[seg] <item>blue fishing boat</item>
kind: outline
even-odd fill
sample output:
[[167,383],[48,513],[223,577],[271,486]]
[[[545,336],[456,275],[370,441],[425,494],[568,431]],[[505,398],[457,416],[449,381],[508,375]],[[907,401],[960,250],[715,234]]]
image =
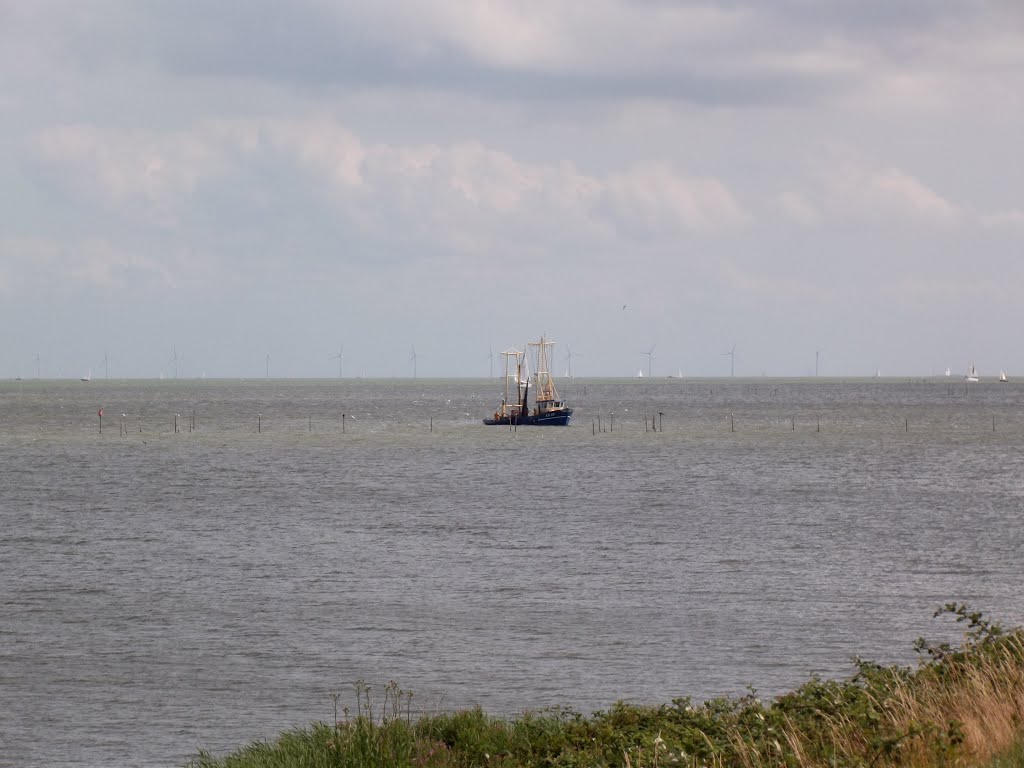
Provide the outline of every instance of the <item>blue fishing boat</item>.
[[[549,363],[554,342],[548,341],[541,337],[540,342],[532,342],[528,345],[535,348],[536,370],[532,377],[527,372],[526,352],[511,349],[502,353],[505,358],[505,393],[500,405],[493,416],[482,420],[487,425],[537,425],[568,426],[573,412],[559,396],[550,369]],[[528,401],[531,385],[534,392],[534,407],[530,410]]]

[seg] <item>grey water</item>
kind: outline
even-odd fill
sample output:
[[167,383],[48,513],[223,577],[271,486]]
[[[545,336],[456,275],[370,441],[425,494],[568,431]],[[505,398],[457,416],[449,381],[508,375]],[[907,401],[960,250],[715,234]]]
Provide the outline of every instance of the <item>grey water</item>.
[[413,708],[428,713],[478,705],[495,715],[559,705],[587,713],[621,700],[655,704],[756,691],[765,698],[798,686],[812,675],[847,676],[853,657],[912,664],[915,638],[956,639],[961,629],[931,616],[944,601],[965,601],[1012,625],[1024,618],[1021,566],[1024,489],[1024,385],[942,380],[565,380],[559,386],[575,411],[572,427],[487,428],[480,422],[498,403],[500,384],[490,380],[6,381],[0,387],[0,766],[181,766],[201,747],[219,755],[292,727],[333,718],[331,693],[352,708],[354,681],[365,680],[378,694],[389,679],[414,692]]

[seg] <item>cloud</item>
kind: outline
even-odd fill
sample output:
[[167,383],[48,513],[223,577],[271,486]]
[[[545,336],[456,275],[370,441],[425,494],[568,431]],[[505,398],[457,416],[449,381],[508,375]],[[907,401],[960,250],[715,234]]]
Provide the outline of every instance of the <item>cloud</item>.
[[173,227],[177,222],[177,209],[202,181],[227,170],[221,156],[203,136],[178,133],[144,133],[106,130],[94,125],[75,124],[52,127],[40,132],[32,142],[35,156],[45,169],[52,182],[63,185],[84,201],[98,201],[108,209],[126,217],[141,218],[163,227]]
[[[650,234],[665,231],[722,229],[740,225],[747,219],[726,184],[719,179],[681,175],[664,164],[645,164],[604,176],[583,174],[570,164],[533,164],[476,141],[445,146],[369,143],[335,120],[290,120],[202,122],[192,130],[157,133],[107,130],[91,125],[60,126],[43,131],[33,144],[48,181],[87,202],[98,197],[107,209],[131,220],[141,216],[158,226],[173,227],[198,190],[215,178],[225,183],[250,165],[274,160],[291,164],[293,171],[279,189],[264,189],[286,206],[290,188],[303,185],[302,176],[320,180],[338,209],[366,227],[393,228],[395,214],[407,222],[421,221],[424,210],[439,215],[443,204],[472,227],[474,218],[513,219],[555,208],[577,224],[604,215],[626,232]],[[440,223],[422,221],[416,237],[428,236]]]
[[[166,4],[141,1],[136,3],[107,2],[102,24],[93,13],[26,13],[19,23],[22,37],[42,39],[71,66],[94,71],[157,67],[174,77],[239,79],[321,89],[326,87],[423,89],[473,94],[478,98],[604,100],[651,98],[695,103],[749,105],[817,102],[850,87],[850,77],[869,77],[863,32],[845,22],[857,16],[835,8],[808,24],[805,3],[767,7],[762,3],[632,2],[628,0],[489,2],[383,0],[370,4],[348,0],[309,0],[283,5],[267,0],[210,4],[189,0]],[[909,18],[919,23],[928,16],[923,11]]]
[[[168,287],[175,284],[175,273],[180,271],[154,255],[121,248],[101,239],[89,239],[68,244],[41,237],[0,239],[0,291],[9,295],[26,289],[45,292],[75,290],[88,286],[110,289],[149,283]],[[177,261],[183,260],[183,254],[172,258]]]
[[362,141],[347,129],[333,122],[321,120],[303,121],[267,121],[265,133],[273,145],[292,154],[305,169],[318,175],[326,177],[332,185],[342,190],[356,190],[364,185],[364,163],[368,153]]
[[[1018,255],[1023,176],[1014,149],[1024,98],[1020,10],[1004,2],[740,0],[459,1],[233,0],[218,3],[99,0],[90,2],[0,3],[0,194],[7,217],[2,290],[87,287],[82,298],[132,285],[157,305],[168,287],[197,305],[198,285],[208,281],[226,315],[267,320],[249,304],[254,296],[280,307],[281,335],[306,333],[287,323],[322,297],[327,315],[389,313],[407,327],[436,314],[440,330],[492,314],[493,297],[464,289],[542,270],[560,281],[559,308],[552,308],[549,286],[523,288],[508,322],[556,313],[590,333],[594,297],[620,308],[622,292],[646,297],[644,323],[680,327],[697,306],[707,318],[726,305],[731,337],[814,296],[822,313],[841,305],[882,309],[900,295],[873,289],[884,266],[889,287],[907,285],[928,272],[935,295],[953,295],[963,282],[962,255],[983,234],[989,257],[973,290],[988,291]],[[355,286],[345,302],[336,302],[337,286]]]
[[1024,229],[1024,210],[1006,210],[983,214],[981,220],[984,227],[991,229]]
[[798,224],[805,225],[812,225],[821,222],[821,215],[816,207],[803,194],[793,191],[788,191],[781,194],[778,199],[779,208],[787,218]]
[[815,156],[820,170],[806,181],[806,191],[785,193],[781,199],[783,209],[795,220],[799,220],[802,214],[811,213],[809,199],[820,200],[819,209],[825,220],[831,223],[862,221],[909,227],[942,225],[946,226],[969,221],[966,211],[908,171],[898,167],[881,167],[870,158],[847,146],[829,146]]
[[[704,4],[629,3],[616,0],[593,0],[589,2],[540,2],[509,3],[444,1],[417,5],[418,13],[410,14],[406,3],[385,0],[374,6],[381,27],[386,27],[393,36],[392,44],[415,49],[417,41],[436,40],[439,48],[451,50],[487,69],[542,72],[546,74],[585,74],[599,72],[650,72],[673,62],[682,48],[706,47],[708,40],[720,40],[741,30],[750,12],[741,8],[721,8]],[[341,12],[346,16],[352,11],[348,8]]]
[[913,218],[940,223],[951,223],[957,219],[958,212],[955,206],[922,182],[900,169],[891,168],[884,171],[871,174],[866,180],[862,188],[863,200],[867,207],[880,211],[885,215],[903,219]]
[[735,227],[743,224],[747,218],[725,184],[716,179],[680,176],[661,164],[633,168],[626,173],[614,175],[605,182],[603,192],[607,212],[625,231],[646,234],[657,234],[688,229],[709,230]]

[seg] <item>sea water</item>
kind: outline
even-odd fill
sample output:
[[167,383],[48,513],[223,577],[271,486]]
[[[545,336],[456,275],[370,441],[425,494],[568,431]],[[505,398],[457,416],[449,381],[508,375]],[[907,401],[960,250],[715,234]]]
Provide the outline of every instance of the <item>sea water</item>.
[[0,387],[0,766],[180,766],[201,747],[220,753],[333,715],[331,694],[354,709],[354,681],[365,680],[379,697],[389,679],[414,692],[413,709],[429,712],[479,705],[493,715],[560,705],[588,713],[622,700],[650,704],[747,692],[771,697],[816,675],[848,676],[852,657],[912,664],[915,638],[957,639],[959,629],[930,617],[944,601],[963,600],[1010,624],[1022,620],[1024,386],[949,380],[646,380],[561,380],[561,393],[575,410],[571,427],[486,427],[480,421],[498,405],[502,383],[488,380],[10,381]]

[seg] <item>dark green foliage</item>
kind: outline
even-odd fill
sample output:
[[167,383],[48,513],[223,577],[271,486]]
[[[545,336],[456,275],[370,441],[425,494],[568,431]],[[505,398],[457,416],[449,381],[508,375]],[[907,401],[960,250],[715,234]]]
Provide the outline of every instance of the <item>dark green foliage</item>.
[[[411,718],[411,695],[392,682],[377,705],[368,686],[358,682],[354,718],[345,710],[343,720],[304,729],[285,733],[273,744],[254,744],[218,761],[203,753],[192,762],[193,768],[318,768],[327,766],[345,768],[472,768],[623,766],[627,768],[671,768],[675,766],[728,766],[794,768],[804,765],[869,768],[904,765],[949,766],[966,764],[965,737],[961,722],[917,703],[960,699],[971,687],[956,688],[970,673],[982,670],[999,677],[1004,670],[1020,668],[1024,680],[1024,636],[1019,628],[1008,632],[963,605],[951,603],[936,612],[968,625],[963,642],[957,647],[916,642],[922,661],[916,668],[877,665],[857,658],[855,675],[840,681],[815,678],[766,705],[752,691],[740,698],[718,698],[696,705],[684,697],[662,706],[640,706],[622,703],[588,717],[566,708],[527,712],[512,720],[490,717],[479,709]],[[1014,718],[1018,734],[1024,726]]]

